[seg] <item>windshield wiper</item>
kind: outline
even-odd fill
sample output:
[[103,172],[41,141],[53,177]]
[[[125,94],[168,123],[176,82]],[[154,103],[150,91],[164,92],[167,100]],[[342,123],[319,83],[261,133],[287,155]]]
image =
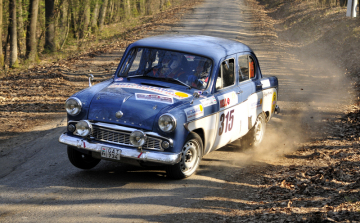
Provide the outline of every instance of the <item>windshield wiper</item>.
[[172,79],[170,80],[175,81],[183,85],[188,87],[189,89],[193,88],[191,86],[177,79]]
[[177,79],[162,77],[153,77],[149,76],[137,75],[133,75],[135,76],[131,76],[125,77],[129,80],[131,78],[139,78],[137,77],[150,78],[155,80],[157,79],[174,82],[178,83],[187,87],[190,89],[192,88],[191,86]]
[[137,75],[133,75],[135,76],[128,76],[126,77],[129,81],[130,78],[145,77],[147,78],[150,76]]
[[157,79],[165,80],[166,81],[175,82],[185,86],[189,88],[189,89],[193,88],[191,86],[177,79],[163,77],[159,78],[159,76]]

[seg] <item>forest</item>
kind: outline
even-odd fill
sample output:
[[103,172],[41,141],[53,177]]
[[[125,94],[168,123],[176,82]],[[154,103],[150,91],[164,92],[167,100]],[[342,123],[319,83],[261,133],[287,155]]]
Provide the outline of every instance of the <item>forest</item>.
[[[40,62],[39,52],[44,56],[58,52],[63,52],[64,49],[72,46],[82,44],[87,41],[86,45],[93,40],[106,36],[109,31],[104,29],[104,25],[123,23],[127,27],[142,18],[161,12],[167,8],[175,6],[185,2],[185,0],[0,0],[0,42],[2,47],[0,47],[0,70],[22,66]],[[348,0],[294,0],[294,2],[299,1],[315,2],[315,7],[331,7],[346,6]],[[268,4],[275,4],[279,1],[273,1]],[[115,32],[121,33],[124,30],[115,30]]]
[[119,23],[130,24],[135,20],[161,12],[167,8],[180,4],[184,0],[0,0],[0,42],[2,47],[0,47],[0,69],[13,68],[32,63],[39,62],[39,53],[45,55],[61,51],[71,44],[76,45],[82,40],[91,40],[95,37],[100,38],[107,32],[104,28],[104,25]]

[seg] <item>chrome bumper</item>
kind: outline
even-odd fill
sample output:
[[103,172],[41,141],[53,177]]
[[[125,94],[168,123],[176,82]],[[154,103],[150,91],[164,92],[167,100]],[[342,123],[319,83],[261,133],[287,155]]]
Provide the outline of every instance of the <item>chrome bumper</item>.
[[152,162],[172,165],[180,162],[181,157],[179,152],[179,154],[168,152],[154,151],[144,150],[141,152],[134,148],[128,148],[117,145],[111,145],[100,143],[89,142],[88,140],[78,137],[74,136],[70,136],[64,133],[59,137],[59,142],[68,145],[83,149],[94,152],[100,153],[102,146],[115,148],[121,150],[121,157],[125,157],[128,158],[142,161],[147,162]]

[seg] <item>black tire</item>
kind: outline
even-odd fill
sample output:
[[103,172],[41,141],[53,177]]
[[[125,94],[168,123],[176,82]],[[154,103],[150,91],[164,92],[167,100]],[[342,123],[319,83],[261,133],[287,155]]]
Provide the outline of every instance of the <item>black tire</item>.
[[68,145],[67,150],[68,157],[71,163],[76,167],[82,169],[90,169],[96,166],[101,160],[99,159],[94,158],[90,155],[85,154],[80,152],[73,147],[69,146]]
[[174,165],[168,166],[166,168],[166,172],[168,177],[175,179],[181,179],[186,178],[190,176],[195,173],[198,167],[202,157],[203,145],[202,141],[199,135],[195,133],[190,133],[186,140],[185,144],[183,146],[182,151],[181,158],[180,162]]
[[241,144],[242,148],[246,149],[250,149],[256,147],[260,145],[264,137],[265,132],[266,128],[266,121],[265,116],[262,112],[257,118],[255,124],[246,135],[242,137],[241,142]]

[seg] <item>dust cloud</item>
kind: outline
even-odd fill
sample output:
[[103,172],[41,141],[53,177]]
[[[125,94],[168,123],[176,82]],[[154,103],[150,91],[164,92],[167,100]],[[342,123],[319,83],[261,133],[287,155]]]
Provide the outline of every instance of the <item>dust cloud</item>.
[[267,124],[265,136],[261,145],[251,150],[243,151],[234,156],[234,164],[243,164],[241,165],[253,164],[259,161],[271,162],[304,146],[305,143],[318,140],[328,136],[333,129],[332,120],[341,117],[346,109],[353,101],[353,95],[355,95],[349,81],[345,75],[345,71],[337,67],[327,58],[320,58],[315,55],[310,55],[306,52],[283,47],[280,51],[274,52],[265,48],[261,49],[266,52],[266,56],[262,56],[260,51],[260,63],[263,62],[262,70],[263,74],[270,76],[277,76],[279,80],[279,93],[278,104],[281,109],[281,114],[275,114]]

